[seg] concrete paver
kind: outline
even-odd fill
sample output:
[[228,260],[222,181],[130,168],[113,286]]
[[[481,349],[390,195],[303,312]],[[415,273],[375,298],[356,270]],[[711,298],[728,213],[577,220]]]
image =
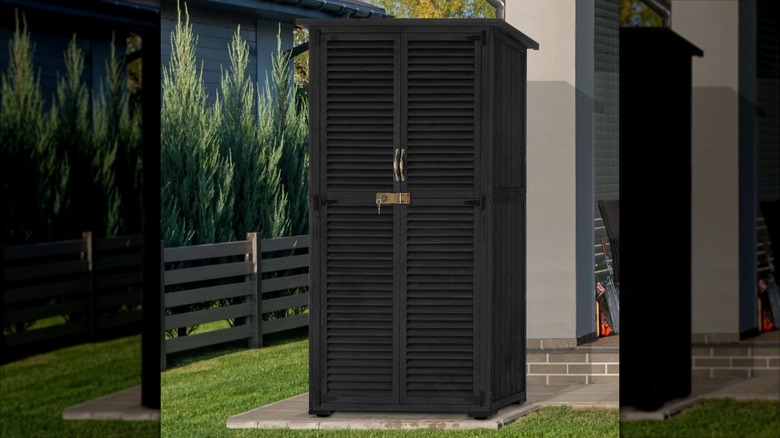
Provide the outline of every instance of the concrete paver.
[[[449,413],[383,412],[356,412],[336,411],[329,417],[322,418],[308,415],[308,393],[303,394],[227,418],[227,428],[363,429],[419,429],[426,428],[449,429],[497,429],[503,427],[543,406],[570,406],[576,408],[619,408],[619,385],[593,384],[589,385],[577,384],[573,385],[540,385],[528,387],[527,400],[523,405],[512,405],[501,410],[494,416],[485,420],[475,420],[463,414]],[[663,420],[671,417],[708,398],[720,398],[780,400],[780,376],[728,379],[693,379],[693,393],[688,397],[670,401],[656,411],[641,411],[628,407],[621,407],[621,420],[635,420],[646,419]]]
[[142,421],[144,420],[159,421],[160,417],[160,413],[158,409],[151,409],[141,405],[141,385],[95,399],[67,408],[63,412],[63,419],[68,420],[119,420]]
[[618,408],[618,385],[541,385],[528,388],[527,401],[520,405],[511,405],[499,410],[497,414],[485,420],[476,420],[463,413],[399,412],[360,412],[336,411],[329,417],[320,418],[308,414],[308,393],[302,394],[230,417],[227,421],[227,428],[278,428],[303,429],[424,429],[428,428],[445,429],[499,429],[532,412],[543,406],[567,405],[575,407],[593,407]]

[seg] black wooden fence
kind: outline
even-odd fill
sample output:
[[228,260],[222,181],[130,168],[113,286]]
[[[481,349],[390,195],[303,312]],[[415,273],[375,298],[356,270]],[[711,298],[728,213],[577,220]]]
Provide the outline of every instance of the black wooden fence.
[[62,346],[140,333],[141,329],[141,235],[135,235],[93,239],[92,233],[84,232],[82,239],[30,245],[3,247],[2,252],[2,292],[0,296],[0,321],[3,328],[2,347],[2,363],[26,354],[33,354]]
[[[256,233],[249,233],[244,241],[171,248],[165,248],[161,242],[161,319],[163,329],[161,335],[161,370],[167,367],[166,354],[245,339],[249,348],[262,346],[263,335],[308,326],[308,313],[293,314],[288,309],[295,308],[299,310],[308,304],[308,258],[309,236],[297,236],[273,239],[258,240]],[[207,323],[226,320],[232,321],[231,326],[201,333],[187,334],[188,328]],[[166,332],[174,334],[178,336],[166,336]]]

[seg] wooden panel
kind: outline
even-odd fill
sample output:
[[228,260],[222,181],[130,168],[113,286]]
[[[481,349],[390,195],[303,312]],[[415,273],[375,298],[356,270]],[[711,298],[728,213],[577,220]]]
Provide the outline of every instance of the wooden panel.
[[71,240],[61,242],[36,244],[32,245],[12,246],[4,247],[2,251],[3,253],[3,259],[7,261],[29,259],[34,258],[60,256],[72,254],[78,256],[84,249],[84,240]]
[[234,305],[218,307],[197,311],[166,316],[165,321],[165,330],[169,330],[181,327],[192,326],[214,321],[224,320],[251,315],[254,312],[252,303],[243,303]]
[[303,235],[301,236],[295,236],[282,238],[266,239],[261,240],[260,249],[261,253],[265,253],[277,251],[293,249],[308,248],[310,239],[308,235]]
[[58,315],[65,315],[78,312],[84,312],[86,309],[86,299],[79,299],[73,301],[48,304],[40,306],[17,310],[5,313],[4,323],[13,323],[27,321],[34,321]]
[[309,274],[299,274],[301,275],[296,275],[263,280],[261,284],[262,293],[265,293],[290,289],[300,287],[309,286]]
[[308,313],[301,314],[284,318],[267,321],[263,321],[263,334],[269,334],[297,328],[308,326]]
[[326,394],[338,400],[358,399],[368,403],[390,402],[397,392],[394,366],[396,354],[394,328],[394,263],[395,255],[393,210],[378,216],[374,206],[336,206],[328,206],[322,225],[327,234],[322,249],[326,262],[325,278],[322,283],[321,317],[325,328],[322,334],[325,354],[322,360]]
[[305,306],[308,305],[309,293],[304,293],[265,300],[263,302],[263,312],[265,313],[295,307]]
[[142,243],[142,235],[129,235],[127,236],[121,236],[106,238],[96,239],[95,244],[95,251],[103,251],[123,249],[136,250],[140,251]]
[[141,283],[142,279],[141,272],[136,271],[134,272],[123,273],[117,274],[96,276],[94,280],[95,288],[99,290],[111,288],[119,286],[132,286]]
[[493,257],[495,261],[493,268],[493,292],[491,313],[493,324],[491,328],[493,340],[492,363],[492,393],[495,401],[513,396],[525,390],[525,381],[522,377],[525,371],[525,319],[526,314],[525,301],[525,284],[524,235],[525,225],[523,217],[524,207],[522,203],[514,201],[510,197],[494,201],[493,222]]
[[369,202],[373,202],[375,192],[393,192],[393,158],[394,148],[400,148],[396,131],[397,91],[395,68],[396,62],[397,37],[376,35],[366,37],[339,35],[324,42],[324,58],[323,105],[321,124],[323,132],[322,189],[330,199],[345,197],[366,198]]
[[71,261],[48,263],[44,266],[40,265],[26,266],[14,268],[5,268],[3,274],[3,282],[12,282],[28,280],[36,280],[65,275],[76,275],[86,272],[87,268],[86,260],[75,260]]
[[236,283],[211,287],[194,289],[183,291],[166,293],[165,298],[166,308],[210,301],[241,296],[251,295],[252,282],[245,282]]
[[402,338],[405,347],[401,349],[402,369],[402,403],[419,404],[433,403],[450,404],[463,404],[466,398],[473,397],[476,389],[474,356],[475,340],[475,241],[475,207],[463,205],[458,206],[408,206],[402,231],[405,235],[404,253],[407,268],[402,275],[404,280]]
[[428,37],[421,35],[410,35],[407,44],[408,51],[405,58],[407,69],[406,88],[406,113],[405,124],[402,128],[402,143],[406,146],[408,171],[405,191],[411,192],[413,201],[417,198],[470,198],[474,196],[475,154],[477,127],[476,101],[477,95],[475,63],[479,41],[475,41],[474,35],[455,35]]
[[204,333],[169,339],[166,340],[166,353],[173,353],[206,346],[247,338],[251,336],[255,325],[243,325]]
[[40,329],[4,335],[3,339],[6,347],[13,347],[21,345],[69,336],[85,332],[87,324],[83,321],[79,321],[53,326],[46,327]]
[[306,267],[309,265],[309,255],[301,255],[297,256],[284,257],[269,259],[265,259],[261,261],[261,269],[263,274],[264,273],[285,270]]
[[135,253],[107,256],[102,256],[96,257],[94,264],[94,269],[97,271],[109,270],[118,268],[137,267],[140,269],[141,261],[141,255],[140,251]]
[[235,242],[220,243],[171,248],[164,249],[164,257],[165,263],[201,259],[221,257],[235,255],[241,255],[249,253],[251,249],[248,241],[237,241]]
[[96,308],[101,309],[106,307],[117,306],[141,301],[142,297],[142,293],[141,289],[135,289],[130,291],[104,295],[100,295],[96,297]]
[[242,262],[230,263],[191,268],[181,269],[173,271],[165,271],[165,285],[168,286],[198,281],[232,277],[251,274],[253,267],[252,262]]
[[494,70],[494,114],[499,115],[492,120],[493,128],[493,189],[521,188],[525,186],[525,84],[524,53],[519,51],[509,42],[502,38],[495,38],[496,66]]
[[140,323],[142,319],[141,309],[128,312],[123,312],[115,314],[99,319],[97,323],[97,328],[100,329],[115,327],[130,324]]
[[4,303],[13,303],[43,299],[58,296],[64,296],[82,293],[86,293],[86,283],[81,279],[49,283],[45,284],[13,289],[7,288],[4,284],[3,297]]

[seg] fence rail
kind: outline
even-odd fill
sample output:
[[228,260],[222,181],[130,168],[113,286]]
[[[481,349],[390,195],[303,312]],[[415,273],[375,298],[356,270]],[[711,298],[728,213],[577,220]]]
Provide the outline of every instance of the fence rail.
[[[308,292],[285,295],[288,291],[308,287],[308,262],[309,236],[303,236],[258,240],[256,233],[249,233],[245,241],[167,248],[161,243],[161,319],[163,331],[161,335],[161,370],[167,367],[167,354],[244,339],[250,348],[262,346],[263,335],[308,326],[308,313],[288,315],[287,309],[308,306]],[[234,321],[232,326],[203,333],[187,334],[188,328],[202,324],[226,320]],[[177,336],[167,337],[166,332],[176,331]],[[262,317],[273,313],[274,318]]]
[[[67,344],[110,338],[114,336],[141,333],[141,235],[133,235],[94,239],[92,233],[84,232],[81,239],[21,246],[10,246],[2,248],[2,292],[0,296],[0,321],[3,328],[3,363],[22,354],[45,351],[53,345],[59,346]],[[36,327],[43,319],[50,325],[40,328]]]

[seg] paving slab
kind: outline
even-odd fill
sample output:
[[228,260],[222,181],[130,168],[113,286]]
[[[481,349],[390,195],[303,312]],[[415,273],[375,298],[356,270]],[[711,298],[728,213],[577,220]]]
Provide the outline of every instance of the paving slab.
[[227,419],[227,427],[232,429],[245,428],[333,429],[371,429],[399,429],[403,430],[418,429],[498,429],[537,409],[538,405],[527,403],[509,406],[499,410],[497,414],[485,420],[470,419],[466,414],[456,413],[409,412],[363,412],[337,411],[328,417],[319,417],[308,414],[308,393],[305,393],[233,416]]
[[159,421],[160,414],[158,409],[152,409],[141,405],[141,385],[95,399],[67,408],[63,412],[63,419],[68,420],[112,420],[145,421]]
[[418,429],[499,429],[532,412],[543,406],[567,405],[576,407],[618,408],[618,385],[576,385],[542,385],[529,387],[526,402],[520,405],[511,405],[499,410],[497,414],[485,420],[476,420],[462,413],[406,412],[370,412],[336,411],[331,416],[322,418],[308,414],[308,392],[245,412],[227,418],[227,427],[232,429],[245,428],[330,429],[399,429],[403,430]]

